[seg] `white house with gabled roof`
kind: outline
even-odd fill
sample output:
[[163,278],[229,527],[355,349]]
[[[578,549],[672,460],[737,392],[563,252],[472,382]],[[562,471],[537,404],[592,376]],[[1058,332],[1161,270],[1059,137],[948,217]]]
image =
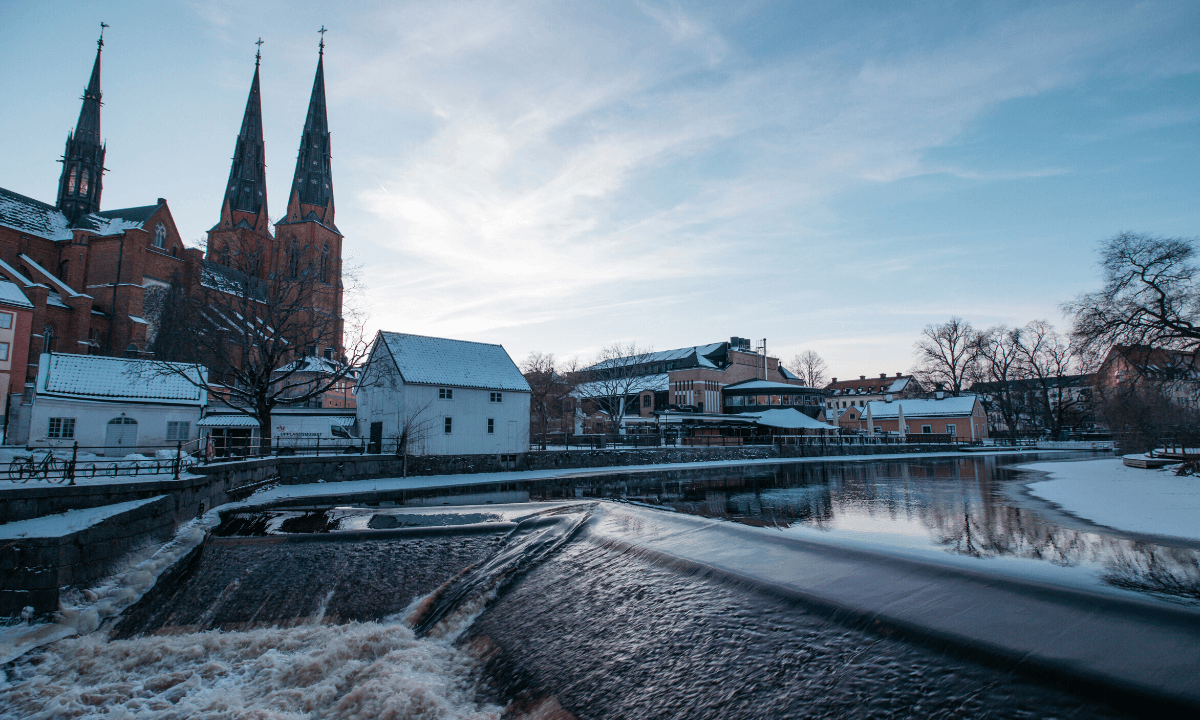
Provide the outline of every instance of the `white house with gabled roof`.
[[202,366],[176,365],[183,372],[191,373],[197,382],[164,371],[159,363],[152,361],[48,352],[41,354],[26,441],[30,447],[69,447],[78,442],[80,449],[95,454],[122,456],[136,452],[149,453],[198,439],[197,423],[207,402],[206,371]]
[[498,345],[381,331],[377,335],[356,387],[358,428],[368,442],[368,452],[394,453],[401,442],[410,454],[452,455],[465,454],[515,454],[529,450],[530,387],[505,349]]

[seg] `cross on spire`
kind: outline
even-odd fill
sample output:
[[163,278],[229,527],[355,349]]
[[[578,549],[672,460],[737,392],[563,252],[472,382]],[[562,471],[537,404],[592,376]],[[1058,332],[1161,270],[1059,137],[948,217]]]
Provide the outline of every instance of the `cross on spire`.
[[259,47],[256,51],[256,67],[258,67],[261,59],[261,46],[264,42],[260,36],[255,44]]
[[323,55],[324,43],[323,36],[328,31],[323,24],[318,32],[321,36],[320,44],[319,47],[320,51],[319,55]]
[[110,27],[108,24],[102,21],[100,24],[101,26],[101,30],[100,37],[98,41],[98,47],[102,48],[104,44],[103,41],[103,35],[104,29]]

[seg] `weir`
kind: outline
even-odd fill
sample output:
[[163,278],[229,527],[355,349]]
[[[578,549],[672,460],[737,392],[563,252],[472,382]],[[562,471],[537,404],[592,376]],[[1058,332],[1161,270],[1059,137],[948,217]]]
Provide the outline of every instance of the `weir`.
[[[248,647],[280,647],[279,663],[300,663],[331,679],[338,663],[383,662],[400,671],[419,657],[439,657],[450,684],[440,689],[471,717],[482,708],[506,708],[513,717],[551,707],[582,717],[758,717],[867,715],[904,702],[967,717],[1127,717],[1148,708],[1200,709],[1195,669],[1200,666],[1200,613],[1185,594],[1126,590],[1095,578],[1086,558],[1060,555],[1073,569],[1042,560],[1019,559],[1021,572],[1003,572],[976,551],[1024,553],[1031,548],[1071,546],[1092,557],[1147,552],[1147,543],[1030,523],[1018,506],[1016,519],[995,510],[1017,494],[993,461],[975,458],[792,466],[755,465],[687,473],[672,469],[626,476],[596,474],[527,488],[530,496],[554,501],[441,506],[431,489],[408,508],[376,497],[372,506],[328,503],[328,485],[314,486],[315,496],[231,507],[206,542],[110,627],[112,641],[90,636],[49,646],[56,660],[12,665],[9,679],[32,694],[62,687],[52,668],[81,673],[80,692],[93,694],[114,683],[149,688],[147,697],[165,697],[154,679],[131,669],[92,677],[71,658],[84,651],[130,669],[124,658],[205,645],[229,667],[244,668],[246,710],[268,706],[277,688],[252,680],[265,672]],[[941,543],[956,512],[971,538],[935,551],[877,547],[845,540],[864,507],[876,508],[874,527],[923,528]],[[193,678],[188,703],[219,680],[182,661],[169,672]],[[1194,564],[1195,550],[1160,548],[1153,562],[1170,557],[1179,569]],[[342,659],[315,659],[320,644],[338,649]],[[1020,563],[1046,565],[1039,575]]]

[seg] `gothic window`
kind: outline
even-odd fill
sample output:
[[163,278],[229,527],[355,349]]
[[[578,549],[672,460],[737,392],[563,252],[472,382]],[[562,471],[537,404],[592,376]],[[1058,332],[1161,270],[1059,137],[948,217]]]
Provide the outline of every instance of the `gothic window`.
[[52,325],[47,324],[43,328],[43,345],[42,352],[44,353],[53,351],[55,346],[55,331]]
[[329,249],[326,243],[322,248],[321,258],[320,259],[319,278],[322,283],[328,283],[328,271]]
[[223,265],[228,267],[230,263],[230,252],[227,244],[222,246],[220,253],[220,263]]
[[293,238],[290,246],[289,271],[289,277],[293,278],[298,277],[300,248],[297,240]]
[[163,249],[166,237],[166,229],[163,223],[159,222],[155,227],[154,236],[154,247]]
[[78,168],[76,167],[72,167],[68,179],[67,193],[72,194],[75,192]]
[[79,194],[85,196],[88,194],[89,178],[89,171],[85,168],[81,176]]

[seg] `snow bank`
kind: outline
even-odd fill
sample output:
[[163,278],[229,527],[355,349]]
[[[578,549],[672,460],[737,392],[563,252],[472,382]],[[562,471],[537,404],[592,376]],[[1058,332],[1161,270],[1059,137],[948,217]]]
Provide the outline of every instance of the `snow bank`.
[[334,626],[315,624],[297,627],[145,637],[109,642],[99,635],[61,640],[32,662],[17,663],[0,694],[0,718],[105,717],[408,718],[459,718],[498,720],[503,709],[473,703],[472,657],[444,641],[419,640],[404,624],[371,622]]
[[1050,473],[1051,479],[1029,483],[1029,489],[1033,495],[1056,504],[1069,513],[1096,523],[1125,531],[1200,540],[1200,477],[1176,477],[1172,467],[1157,471],[1126,467],[1118,457],[1091,461],[1038,463],[1022,465],[1018,468]]
[[0,540],[8,540],[22,538],[44,538],[59,537],[83,530],[113,516],[156,501],[165,496],[161,496],[92,508],[72,510],[61,513],[38,518],[18,521],[0,525]]

